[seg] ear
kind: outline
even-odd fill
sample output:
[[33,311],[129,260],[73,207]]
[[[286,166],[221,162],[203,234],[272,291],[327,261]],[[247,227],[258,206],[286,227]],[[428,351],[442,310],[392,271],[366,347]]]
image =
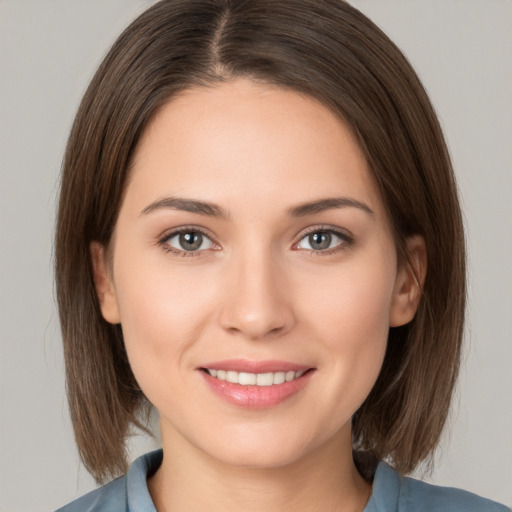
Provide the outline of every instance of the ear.
[[102,315],[107,322],[114,324],[120,323],[120,315],[114,286],[109,265],[107,252],[105,246],[97,242],[92,242],[90,246],[91,259],[92,261],[95,287],[99,302]]
[[427,268],[427,254],[425,241],[420,235],[410,236],[406,241],[406,247],[407,257],[406,261],[402,262],[398,270],[390,313],[390,326],[395,327],[407,324],[414,318],[422,296],[422,291],[425,280]]

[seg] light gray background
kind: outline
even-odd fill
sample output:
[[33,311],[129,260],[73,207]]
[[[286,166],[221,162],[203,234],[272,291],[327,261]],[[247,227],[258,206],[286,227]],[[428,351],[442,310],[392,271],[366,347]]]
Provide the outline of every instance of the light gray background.
[[[0,0],[0,465],[0,512],[34,512],[52,510],[95,486],[78,462],[65,399],[63,363],[52,285],[52,236],[58,175],[65,142],[78,102],[105,50],[129,20],[151,4],[152,0]],[[512,505],[512,265],[512,4],[511,0],[354,0],[354,4],[380,25],[407,54],[426,85],[444,127],[457,172],[465,214],[470,255],[470,297],[466,355],[457,399],[454,405],[450,432],[439,451],[432,482],[462,487]],[[133,444],[133,457],[155,445],[153,441],[138,437]]]

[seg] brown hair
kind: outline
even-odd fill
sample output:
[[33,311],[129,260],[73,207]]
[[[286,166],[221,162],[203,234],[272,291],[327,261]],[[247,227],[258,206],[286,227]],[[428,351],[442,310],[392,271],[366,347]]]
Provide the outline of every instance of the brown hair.
[[405,57],[380,29],[348,3],[338,0],[161,0],[135,20],[115,42],[93,79],[81,103],[70,136],[64,160],[56,234],[56,284],[66,364],[68,396],[77,445],[84,464],[99,482],[126,470],[125,439],[132,424],[144,427],[142,419],[148,404],[131,371],[124,348],[121,328],[102,319],[94,286],[89,248],[92,240],[108,246],[130,171],[130,160],[142,133],[155,112],[180,91],[198,85],[207,85],[244,76],[284,86],[312,96],[330,108],[351,127],[369,163],[393,225],[399,257],[406,261],[405,240],[414,233],[424,237],[427,249],[428,271],[418,312],[410,324],[390,329],[387,352],[382,371],[370,395],[353,418],[354,448],[375,459],[387,458],[400,472],[408,472],[434,452],[445,423],[459,364],[465,305],[465,255],[462,220],[449,156],[436,115],[420,82]]

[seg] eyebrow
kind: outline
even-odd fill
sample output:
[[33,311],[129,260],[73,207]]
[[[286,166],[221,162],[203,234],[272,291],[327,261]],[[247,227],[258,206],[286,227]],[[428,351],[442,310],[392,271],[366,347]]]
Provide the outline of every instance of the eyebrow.
[[175,197],[166,197],[153,202],[144,208],[141,212],[142,215],[148,214],[156,210],[163,209],[169,209],[185,211],[218,218],[228,218],[227,212],[217,205],[209,202]]
[[362,202],[357,200],[345,197],[339,197],[335,198],[327,198],[309,202],[303,203],[289,209],[288,212],[291,217],[301,217],[320,213],[332,209],[337,209],[347,207],[357,208],[373,216],[374,212],[369,206]]
[[[202,215],[225,219],[229,218],[229,214],[221,207],[211,202],[175,197],[166,197],[155,201],[147,206],[141,211],[141,215],[145,215],[160,209],[169,209],[185,211]],[[289,208],[288,213],[291,217],[300,217],[317,214],[332,209],[337,209],[347,207],[351,207],[359,209],[373,216],[374,212],[369,206],[362,202],[357,200],[345,197],[338,197],[336,198],[327,198],[299,204],[299,205]]]

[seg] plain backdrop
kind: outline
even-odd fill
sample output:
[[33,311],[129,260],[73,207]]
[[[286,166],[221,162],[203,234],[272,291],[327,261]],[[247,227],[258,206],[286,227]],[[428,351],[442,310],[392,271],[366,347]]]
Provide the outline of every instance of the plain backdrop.
[[[93,488],[95,484],[78,462],[65,397],[63,360],[52,282],[52,239],[59,170],[66,138],[81,95],[109,45],[130,20],[153,2],[148,0],[0,0],[0,439],[0,512],[35,512],[52,510]],[[353,0],[354,4],[380,25],[405,52],[425,84],[444,127],[459,182],[467,228],[470,284],[465,359],[449,430],[438,453],[434,472],[424,477],[439,484],[462,487],[512,505],[512,248],[512,1],[508,0]],[[132,443],[132,458],[157,445],[157,441],[138,436]]]

